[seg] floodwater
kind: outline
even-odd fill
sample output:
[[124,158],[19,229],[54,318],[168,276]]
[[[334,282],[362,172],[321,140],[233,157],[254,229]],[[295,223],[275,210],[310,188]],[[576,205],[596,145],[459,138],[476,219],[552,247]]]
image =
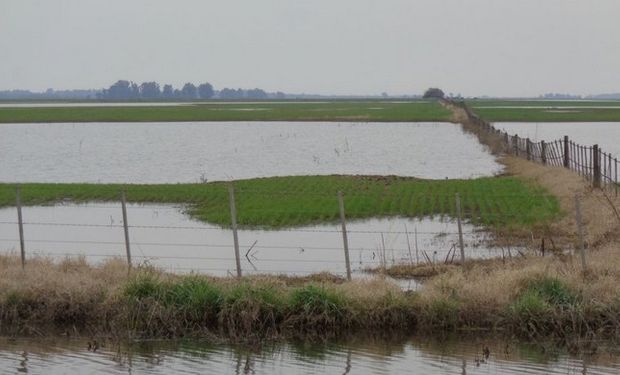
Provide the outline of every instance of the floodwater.
[[489,176],[502,172],[502,167],[474,136],[463,132],[459,125],[448,123],[382,123],[208,122],[189,122],[183,123],[0,124],[0,182],[181,183],[230,180],[272,176],[349,174],[410,176],[435,179]]
[[620,157],[620,123],[604,122],[579,123],[579,122],[562,123],[556,122],[550,123],[544,122],[540,123],[502,122],[498,122],[493,124],[496,128],[506,131],[510,134],[517,134],[521,137],[525,138],[529,137],[533,141],[537,142],[541,140],[550,141],[561,139],[566,135],[573,141],[581,145],[588,146],[598,144],[603,152],[610,153],[615,157]]
[[[88,350],[89,339],[0,338],[0,374],[30,373],[35,374],[271,374],[456,374],[582,374],[598,375],[618,374],[620,370],[618,353],[600,346],[596,354],[569,354],[563,349],[551,346],[544,349],[536,345],[479,336],[441,340],[423,337],[412,337],[384,339],[376,337],[355,337],[343,340],[314,343],[300,341],[268,343],[253,346],[217,344],[206,341],[157,341],[126,343],[98,340],[99,348],[94,352]],[[485,348],[489,349],[488,358],[482,353]]]
[[[193,271],[221,276],[236,274],[232,231],[193,220],[182,212],[182,208],[169,205],[145,205],[129,204],[128,209],[128,221],[133,264],[149,264],[168,271],[182,273]],[[36,207],[22,207],[27,257],[44,256],[61,259],[67,256],[84,256],[93,264],[115,257],[124,258],[126,253],[121,208],[117,203],[92,203],[84,205],[72,204]],[[351,266],[355,277],[367,277],[366,268],[398,263],[425,262],[444,263],[448,259],[460,260],[457,225],[454,221],[428,218],[423,219],[383,218],[349,222],[347,228]],[[276,274],[303,275],[325,271],[341,275],[346,275],[341,227],[336,224],[302,227],[280,230],[238,230],[243,274],[269,273]],[[508,255],[508,249],[493,248],[487,245],[490,234],[466,222],[463,226],[466,258],[487,258]],[[6,254],[18,254],[20,250],[16,208],[0,208],[0,251]],[[405,283],[400,285],[407,289],[415,285]],[[513,248],[510,254],[515,257],[518,251]]]

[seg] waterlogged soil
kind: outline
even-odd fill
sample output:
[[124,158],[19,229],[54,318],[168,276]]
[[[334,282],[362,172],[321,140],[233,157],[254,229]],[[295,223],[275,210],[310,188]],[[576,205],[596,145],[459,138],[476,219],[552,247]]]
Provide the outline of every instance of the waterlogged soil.
[[597,143],[603,152],[610,153],[615,157],[620,157],[620,123],[606,122],[580,123],[540,123],[500,122],[492,124],[497,128],[510,134],[517,134],[523,138],[530,138],[530,140],[537,142],[542,140],[551,141],[562,139],[566,134],[575,143],[585,146],[591,146]]
[[71,339],[0,338],[0,373],[69,374],[315,374],[522,374],[587,374],[596,375],[619,374],[620,362],[617,351],[600,342],[595,343],[597,350],[581,351],[571,354],[565,349],[543,344],[529,344],[477,336],[473,338],[460,338],[443,340],[421,337],[383,339],[374,337],[359,338],[315,343],[302,341],[271,343],[249,346],[211,343],[207,341],[158,341],[122,343],[98,339]]
[[448,123],[333,123],[315,122],[307,123],[285,122],[189,122],[185,123],[153,123],[3,124],[0,128],[0,182],[177,183],[219,181],[277,176],[347,174],[352,175],[394,175],[435,179],[491,176],[502,172],[502,167],[488,151],[471,135],[463,133],[459,125]]
[[[168,205],[147,205],[129,204],[128,209],[129,233],[133,263],[153,265],[171,272],[184,273],[194,271],[221,276],[236,274],[232,230],[192,220],[183,213],[183,207]],[[49,256],[59,260],[66,256],[85,256],[90,263],[97,263],[113,257],[126,257],[121,206],[113,203],[92,203],[83,205],[71,204],[22,208],[23,214],[26,253],[28,257]],[[403,263],[439,263],[461,258],[457,250],[458,232],[456,221],[438,218],[413,219],[397,218],[381,218],[346,223],[352,271],[356,277],[367,277],[364,269]],[[346,275],[341,227],[338,222],[328,225],[302,227],[283,230],[258,230],[242,229],[238,231],[243,274],[261,273],[299,275],[321,272],[329,272],[340,275]],[[491,234],[465,222],[463,226],[466,258],[487,258],[508,255],[509,250],[489,246]],[[17,255],[20,249],[17,221],[17,212],[15,208],[0,209],[0,252]],[[407,281],[400,281],[401,287],[408,289],[415,288],[417,284]],[[518,255],[513,247],[512,256]]]

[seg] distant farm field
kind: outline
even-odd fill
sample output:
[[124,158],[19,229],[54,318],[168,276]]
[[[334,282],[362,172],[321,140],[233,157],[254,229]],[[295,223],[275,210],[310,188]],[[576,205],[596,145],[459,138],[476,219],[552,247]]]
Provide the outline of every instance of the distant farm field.
[[620,101],[564,101],[530,100],[525,101],[515,100],[472,100],[467,102],[471,109],[485,120],[496,122],[620,122]]
[[25,107],[17,107],[4,106],[0,108],[0,123],[42,123],[65,122],[172,122],[195,121],[331,121],[354,122],[390,122],[449,121],[451,113],[437,102],[415,101],[342,101],[308,102],[237,102],[230,103],[212,102],[192,103],[185,105],[160,105],[154,106],[147,103],[143,106],[83,106]]

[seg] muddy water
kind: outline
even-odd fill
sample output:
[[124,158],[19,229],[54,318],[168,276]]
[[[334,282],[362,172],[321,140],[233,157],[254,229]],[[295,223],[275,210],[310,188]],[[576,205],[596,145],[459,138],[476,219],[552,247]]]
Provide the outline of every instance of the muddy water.
[[[332,342],[315,343],[299,342],[285,342],[248,346],[237,346],[211,343],[204,341],[165,342],[157,341],[122,344],[99,340],[99,348],[94,352],[88,351],[88,339],[54,339],[0,338],[0,374],[169,374],[421,374],[588,374],[595,375],[618,374],[620,370],[619,354],[600,346],[595,355],[582,354],[570,355],[565,350],[547,346],[543,351],[540,346],[481,337],[441,340],[419,337],[386,340],[366,337]],[[484,347],[490,350],[487,358],[483,353]]]
[[[144,205],[130,204],[128,208],[128,221],[133,259],[136,264],[150,264],[174,272],[196,271],[223,276],[235,273],[235,265],[232,234],[230,230],[192,220],[182,212],[184,208],[170,205]],[[121,208],[116,203],[93,203],[84,205],[68,204],[64,205],[23,208],[24,230],[28,256],[44,255],[59,259],[65,256],[84,255],[91,262],[96,263],[112,257],[125,257],[125,250]],[[455,221],[427,218],[420,220],[400,218],[383,218],[349,222],[347,226],[352,267],[355,274],[362,277],[365,268],[379,266],[384,262],[388,265],[396,263],[425,262],[426,256],[433,262],[442,263],[449,259],[459,259],[459,253],[454,254],[459,235]],[[280,273],[300,275],[325,271],[341,274],[345,273],[341,227],[335,223],[330,225],[312,226],[280,230],[240,230],[239,235],[242,259],[242,268],[245,273]],[[465,224],[463,228],[467,257],[483,258],[501,256],[503,250],[486,245],[489,234],[470,224]],[[0,208],[0,250],[4,253],[19,253],[19,247],[16,208]]]
[[573,141],[581,145],[588,146],[598,144],[603,151],[611,154],[616,157],[620,157],[620,123],[607,123],[603,122],[585,123],[528,123],[506,122],[493,123],[496,128],[506,131],[510,134],[517,134],[524,138],[528,137],[533,141],[541,141],[539,140],[551,141],[561,139],[566,135]]
[[240,179],[275,176],[344,174],[387,175],[413,176],[424,178],[465,178],[494,175],[503,169],[472,135],[464,134],[458,125],[447,123],[327,123],[262,122],[258,123],[226,122],[208,123],[193,122],[186,123],[1,124],[0,129],[0,182],[108,182],[131,183],[174,183]]

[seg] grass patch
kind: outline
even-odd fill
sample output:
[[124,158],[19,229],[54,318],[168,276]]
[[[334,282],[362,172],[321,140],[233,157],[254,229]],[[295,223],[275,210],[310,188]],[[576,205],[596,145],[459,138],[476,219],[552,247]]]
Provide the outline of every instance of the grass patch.
[[320,332],[332,330],[336,327],[346,328],[350,323],[350,319],[347,313],[345,296],[333,290],[320,286],[311,284],[295,290],[291,294],[290,308],[293,318],[290,323],[298,330],[306,330],[310,327],[314,330]]
[[[271,228],[335,222],[339,219],[337,192],[342,190],[345,195],[346,214],[349,219],[361,219],[386,216],[421,217],[435,215],[455,217],[455,193],[460,192],[464,215],[473,223],[504,229],[531,227],[545,224],[556,218],[560,212],[558,201],[544,190],[513,177],[485,178],[469,180],[421,180],[412,178],[345,176],[297,176],[242,180],[235,182],[238,223],[243,226]],[[217,182],[204,184],[135,185],[97,184],[22,184],[22,202],[27,205],[51,204],[65,200],[76,202],[101,201],[119,201],[119,191],[126,188],[128,201],[138,203],[167,203],[188,204],[188,214],[199,220],[224,226],[230,225],[228,193],[226,184]],[[12,184],[0,184],[0,207],[15,205],[15,190]]]
[[192,105],[172,106],[118,107],[70,107],[0,108],[0,123],[42,123],[65,122],[171,122],[194,121],[330,121],[385,122],[436,121],[450,121],[451,113],[437,102],[412,101],[406,102],[368,101],[290,102],[283,103],[265,101],[258,103],[242,103],[226,104],[214,102],[196,103]]
[[522,316],[539,316],[557,309],[562,309],[569,308],[575,304],[577,300],[576,294],[570,288],[557,278],[549,277],[544,277],[540,279],[529,280],[527,285],[514,302],[511,307],[516,314]]

